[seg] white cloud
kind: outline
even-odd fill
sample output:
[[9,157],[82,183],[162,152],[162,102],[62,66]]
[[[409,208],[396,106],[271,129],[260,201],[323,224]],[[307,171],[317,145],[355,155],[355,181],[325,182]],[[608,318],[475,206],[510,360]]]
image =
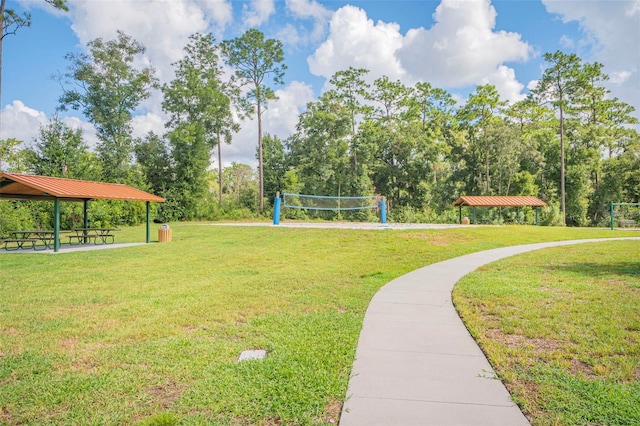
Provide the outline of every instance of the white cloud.
[[508,80],[501,83],[495,82],[493,84],[512,85],[514,76],[499,69],[506,62],[528,60],[532,49],[527,43],[522,41],[519,34],[505,31],[494,31],[497,13],[489,0],[466,1],[456,0],[442,0],[434,15],[435,25],[429,29],[419,28],[408,31],[402,47],[397,54],[403,66],[415,80],[423,80],[442,87],[461,87],[478,83],[492,75],[495,77],[501,75]]
[[62,121],[73,130],[79,129],[82,131],[83,139],[87,144],[90,150],[94,150],[97,145],[99,140],[96,133],[95,127],[90,123],[81,119],[81,118],[73,116],[68,117],[64,117]]
[[[161,81],[168,81],[172,76],[171,63],[181,58],[189,36],[197,32],[218,31],[230,22],[231,18],[230,4],[226,1],[180,0],[162,2],[127,0],[113,0],[109,1],[84,1],[71,3],[72,28],[83,45],[99,37],[108,40],[114,39],[119,29],[145,46],[147,61],[154,66]],[[218,27],[211,29],[210,19]]]
[[226,0],[195,0],[196,4],[200,5],[206,13],[207,16],[211,17],[218,27],[222,29],[231,23],[233,17],[232,14],[232,6],[230,2]]
[[287,9],[293,13],[296,16],[303,19],[312,18],[321,21],[327,21],[331,16],[332,12],[326,8],[321,4],[314,0],[285,0]]
[[48,118],[44,112],[33,109],[24,105],[22,101],[18,100],[14,100],[11,104],[7,104],[1,113],[2,131],[2,139],[14,138],[22,141],[26,144],[30,146],[34,138],[38,136],[40,127],[48,122]]
[[576,44],[574,40],[568,36],[566,35],[562,35],[559,41],[560,46],[565,49],[574,49]]
[[330,22],[330,32],[328,37],[308,60],[311,73],[329,78],[337,71],[346,69],[350,66],[366,68],[371,71],[369,78],[376,78],[386,74],[391,80],[401,79],[405,84],[414,84],[418,81],[426,81],[443,88],[461,88],[469,85],[490,83],[496,86],[501,96],[510,100],[521,99],[524,86],[516,80],[515,71],[503,64],[512,61],[528,61],[533,49],[516,33],[495,30],[496,12],[489,0],[442,0],[434,15],[435,24],[429,29],[421,28],[409,30],[404,37],[400,32],[400,28],[396,23],[373,22],[362,9],[347,5],[336,12]]
[[374,22],[368,18],[365,11],[353,6],[346,6],[335,12],[330,22],[330,32],[328,37],[308,59],[311,73],[329,78],[337,71],[346,69],[350,66],[366,68],[371,71],[372,78],[386,75],[393,80],[400,78],[404,72],[395,54],[396,50],[402,46],[402,38],[399,25],[395,23]]
[[577,22],[587,37],[588,45],[582,44],[583,52],[577,52],[586,62],[598,61],[605,65],[604,72],[611,76],[609,88],[613,95],[634,106],[639,114],[640,106],[640,35],[640,0],[596,1],[577,1],[543,0],[544,5],[549,13],[560,15],[564,22]]
[[152,132],[158,135],[163,135],[166,131],[165,124],[166,120],[165,117],[153,112],[149,112],[143,115],[134,116],[131,123],[132,127],[132,138],[142,138],[150,132]]
[[[27,106],[20,100],[15,100],[10,104],[6,105],[5,109],[1,112],[2,116],[2,139],[14,138],[22,141],[27,146],[31,147],[35,139],[39,137],[40,133],[40,128],[48,123],[50,119],[45,112],[34,109]],[[95,129],[93,125],[77,117],[70,116],[61,118],[63,122],[72,129],[80,129],[83,133],[83,138],[91,150],[94,149],[98,140],[96,134]]]
[[490,84],[495,86],[502,99],[511,102],[516,102],[522,100],[527,96],[522,93],[524,85],[517,81],[514,70],[504,65],[500,65],[495,72],[485,77],[482,81],[483,84]]
[[614,72],[610,74],[610,79],[611,83],[616,84],[622,84],[629,80],[630,76],[631,77],[632,73],[627,71],[624,71],[620,72]]
[[269,17],[275,13],[275,7],[274,0],[253,0],[248,3],[243,5],[243,23],[245,27],[250,28],[259,26],[268,21]]
[[312,31],[311,32],[311,40],[319,40],[325,33],[325,29],[329,20],[332,16],[333,12],[326,8],[321,4],[314,0],[286,0],[285,2],[287,10],[295,17],[301,19],[310,19],[314,22]]
[[290,23],[287,23],[278,30],[276,34],[276,39],[280,40],[286,45],[294,46],[303,44],[307,41],[303,34],[298,31],[298,28]]

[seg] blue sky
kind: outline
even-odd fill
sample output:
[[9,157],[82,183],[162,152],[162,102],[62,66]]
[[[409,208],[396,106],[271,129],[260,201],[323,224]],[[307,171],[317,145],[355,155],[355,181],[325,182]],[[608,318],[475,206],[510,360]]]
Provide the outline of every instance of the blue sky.
[[[50,77],[67,69],[65,54],[82,52],[87,42],[98,37],[113,39],[117,30],[122,30],[146,46],[145,60],[154,66],[161,81],[166,83],[173,77],[171,63],[179,59],[188,36],[194,32],[212,32],[218,40],[236,37],[250,27],[257,27],[269,37],[280,39],[284,43],[287,69],[285,85],[278,87],[279,101],[271,105],[265,116],[267,132],[286,138],[293,132],[299,112],[326,88],[326,83],[333,73],[351,66],[368,68],[372,79],[384,75],[411,84],[424,80],[449,91],[462,101],[479,84],[493,83],[505,100],[514,101],[523,97],[544,69],[543,53],[559,50],[577,54],[587,62],[600,61],[611,78],[609,85],[612,94],[640,110],[640,0],[440,0],[436,1],[404,0],[323,1],[319,0],[172,0],[69,0],[70,13],[55,11],[42,0],[8,0],[7,7],[32,13],[32,26],[4,39],[2,93],[2,138],[13,137],[29,142],[36,136],[40,125],[47,122],[55,112],[61,87]],[[223,151],[225,164],[233,161],[255,164],[256,124],[247,120],[232,144]],[[160,107],[161,97],[157,92],[140,108],[134,121],[134,134],[139,137],[151,130],[162,133],[165,117]],[[90,144],[96,143],[92,127],[79,113],[72,111],[63,115],[70,125],[83,128]]]

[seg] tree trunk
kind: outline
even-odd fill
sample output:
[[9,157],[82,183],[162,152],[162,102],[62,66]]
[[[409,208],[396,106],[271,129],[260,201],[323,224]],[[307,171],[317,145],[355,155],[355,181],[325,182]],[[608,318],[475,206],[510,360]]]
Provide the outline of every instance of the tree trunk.
[[257,106],[258,128],[258,139],[259,173],[260,196],[259,205],[259,210],[262,214],[264,210],[264,191],[263,168],[263,155],[262,138],[261,105],[259,98],[258,97]]
[[3,106],[2,99],[2,53],[3,49],[2,48],[3,44],[4,32],[5,27],[4,24],[4,19],[6,0],[1,0],[0,5],[0,141],[4,140],[3,139],[2,134],[2,127],[1,114]]
[[352,145],[354,148],[353,154],[354,162],[354,175],[357,175],[358,171],[358,167],[357,150],[354,142],[356,134],[355,127],[355,115],[352,111],[351,121],[352,127],[352,135],[351,142],[352,140]]
[[219,174],[218,178],[219,190],[219,205],[223,204],[222,203],[222,173],[223,167],[222,169],[221,150],[221,144],[220,135],[219,131],[217,135],[218,145],[218,154]]
[[565,156],[564,133],[564,112],[562,107],[560,107],[560,141],[561,167],[560,171],[561,181],[561,199],[562,221],[564,226],[566,226],[566,209],[565,182]]
[[487,151],[485,154],[485,170],[486,188],[485,193],[486,191],[486,195],[490,195],[490,181],[489,160],[489,156],[488,149],[487,147]]

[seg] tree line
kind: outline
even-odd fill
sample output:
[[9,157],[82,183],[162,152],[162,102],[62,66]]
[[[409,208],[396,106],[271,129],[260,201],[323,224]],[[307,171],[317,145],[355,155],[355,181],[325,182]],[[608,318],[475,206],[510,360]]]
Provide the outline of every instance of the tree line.
[[633,107],[609,95],[603,84],[609,79],[600,63],[584,63],[577,55],[556,52],[543,55],[548,65],[536,86],[524,100],[510,104],[502,99],[493,85],[479,85],[463,104],[457,104],[451,94],[426,82],[409,86],[384,76],[367,85],[367,70],[351,68],[336,73],[331,80],[333,88],[311,103],[300,116],[295,134],[283,141],[266,137],[269,154],[265,167],[267,192],[283,191],[333,195],[354,195],[376,193],[386,195],[394,220],[440,221],[453,220],[451,203],[460,195],[536,195],[553,206],[548,212],[548,221],[576,226],[603,225],[608,217],[608,203],[612,200],[638,201],[640,194],[640,147]]
[[[152,67],[137,65],[145,47],[121,31],[114,40],[96,39],[88,44],[87,53],[67,55],[69,69],[57,77],[63,89],[58,108],[79,110],[96,128],[98,145],[90,151],[81,131],[72,129],[56,116],[41,128],[31,147],[12,139],[0,141],[0,170],[126,183],[167,198],[155,214],[162,221],[252,217],[268,213],[276,191],[334,196],[385,195],[391,221],[452,221],[456,215],[451,203],[460,195],[536,195],[551,205],[546,214],[546,223],[579,226],[604,224],[608,217],[608,201],[638,202],[640,197],[640,141],[633,107],[611,96],[604,86],[608,78],[601,63],[586,63],[576,55],[559,52],[544,54],[547,65],[535,89],[521,102],[507,103],[492,85],[478,85],[465,102],[457,103],[451,93],[423,81],[411,86],[384,76],[369,80],[369,70],[353,67],[336,72],[330,80],[331,88],[309,104],[299,116],[295,132],[284,140],[263,131],[261,116],[275,98],[274,87],[282,83],[286,69],[281,41],[266,38],[253,28],[238,38],[217,43],[211,34],[193,34],[185,48],[183,58],[175,63],[175,79],[161,86]],[[222,145],[231,143],[245,118],[255,116],[258,127],[257,171],[242,163],[222,168]],[[150,133],[139,139],[132,138],[132,116],[156,88],[163,94],[162,107],[168,117],[165,134]],[[143,209],[116,202],[96,202],[94,216],[106,223],[133,224],[143,220]],[[32,204],[2,202],[3,215],[17,221],[47,222],[46,208],[34,208]],[[217,155],[218,170],[211,170],[211,155]],[[75,207],[69,206],[66,220],[73,220]],[[224,64],[234,71],[230,76],[223,72]]]

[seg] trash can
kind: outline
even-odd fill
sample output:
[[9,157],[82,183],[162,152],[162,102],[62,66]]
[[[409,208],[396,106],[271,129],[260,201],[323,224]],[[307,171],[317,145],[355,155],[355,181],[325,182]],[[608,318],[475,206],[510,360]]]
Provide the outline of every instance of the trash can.
[[170,242],[172,237],[172,231],[169,226],[170,225],[164,224],[158,229],[158,241],[161,242]]
[[462,217],[461,224],[465,225],[469,225],[470,223],[470,221],[468,217],[464,217],[463,219]]

